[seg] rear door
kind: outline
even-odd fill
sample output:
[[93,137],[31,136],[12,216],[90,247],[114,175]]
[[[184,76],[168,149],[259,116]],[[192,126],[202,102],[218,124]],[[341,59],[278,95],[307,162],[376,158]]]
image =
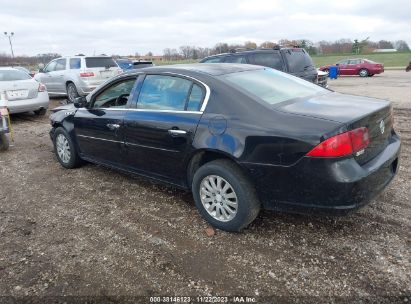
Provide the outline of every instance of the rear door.
[[141,87],[136,104],[136,109],[128,112],[124,121],[125,129],[125,139],[127,150],[127,162],[133,167],[135,171],[177,184],[184,183],[186,175],[184,164],[188,156],[198,123],[202,114],[201,107],[206,94],[206,87],[197,81],[181,76],[162,74],[145,75],[141,83]]
[[66,70],[67,70],[67,62],[66,58],[56,59],[56,65],[54,71],[50,72],[51,78],[52,84],[53,82],[53,87],[55,91],[61,93],[65,93],[66,91],[66,87],[64,78]]
[[76,112],[74,120],[76,137],[79,147],[82,156],[100,162],[119,167],[123,166],[125,153],[124,146],[124,126],[123,121],[129,107],[128,97],[131,95],[136,82],[136,76],[125,78],[109,84],[98,91],[91,98],[89,108],[81,108]]
[[361,68],[361,59],[352,59],[348,61],[347,69],[348,75],[357,75],[359,71]]

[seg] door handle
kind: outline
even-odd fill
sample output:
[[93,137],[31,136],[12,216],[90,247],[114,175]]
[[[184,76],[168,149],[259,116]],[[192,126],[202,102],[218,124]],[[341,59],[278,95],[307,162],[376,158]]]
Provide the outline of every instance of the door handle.
[[175,137],[184,136],[187,134],[187,131],[183,130],[175,129],[171,129],[167,131],[171,136]]
[[107,126],[109,129],[114,131],[115,130],[119,129],[120,127],[120,125],[118,124],[113,124],[109,123],[108,125],[107,123]]

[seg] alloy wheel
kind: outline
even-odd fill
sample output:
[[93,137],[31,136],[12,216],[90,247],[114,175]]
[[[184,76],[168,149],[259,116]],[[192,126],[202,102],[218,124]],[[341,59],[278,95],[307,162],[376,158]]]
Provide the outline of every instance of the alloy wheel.
[[203,206],[210,216],[219,221],[226,222],[231,221],[236,216],[238,209],[238,199],[236,194],[233,188],[228,181],[221,177],[217,175],[209,175],[202,180],[200,184],[200,198]]
[[71,152],[68,140],[67,139],[63,134],[58,134],[57,138],[56,139],[56,147],[57,153],[61,161],[66,164],[69,163],[71,156]]

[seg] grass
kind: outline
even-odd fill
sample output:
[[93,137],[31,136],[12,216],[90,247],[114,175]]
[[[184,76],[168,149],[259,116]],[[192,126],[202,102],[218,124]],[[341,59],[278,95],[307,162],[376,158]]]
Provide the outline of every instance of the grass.
[[[396,53],[380,53],[362,54],[358,55],[354,54],[325,55],[320,55],[312,56],[314,62],[317,67],[325,65],[334,64],[339,61],[344,59],[353,58],[364,58],[369,59],[376,62],[383,63],[385,67],[396,67],[405,68],[411,60],[411,52],[400,52]],[[187,63],[195,63],[200,60],[195,60],[187,59],[189,60],[165,61],[155,61],[154,63],[157,65],[184,64]]]
[[396,53],[376,53],[355,55],[355,54],[328,55],[318,56],[311,56],[316,66],[319,67],[325,65],[334,64],[339,61],[344,59],[355,58],[363,58],[371,60],[379,63],[383,63],[385,67],[398,67],[405,68],[411,60],[411,52],[401,52]]

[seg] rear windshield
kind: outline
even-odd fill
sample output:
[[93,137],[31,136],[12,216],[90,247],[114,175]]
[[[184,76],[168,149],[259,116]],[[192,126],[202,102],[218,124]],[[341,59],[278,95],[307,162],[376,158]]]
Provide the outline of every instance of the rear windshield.
[[296,72],[302,72],[308,70],[315,69],[315,67],[311,58],[303,49],[291,49],[284,52],[286,56],[289,68],[289,72],[293,73]]
[[22,71],[16,70],[0,70],[0,81],[7,81],[24,80],[31,79],[31,76],[26,73]]
[[106,68],[117,67],[117,65],[113,59],[108,57],[86,57],[85,60],[87,69],[88,68],[98,68],[102,67]]
[[272,105],[289,100],[297,98],[302,98],[312,96],[321,93],[327,93],[329,91],[309,82],[282,72],[277,71],[273,69],[263,69],[257,70],[228,74],[221,77],[225,79],[232,85],[241,91],[244,91],[262,100],[268,104]]

